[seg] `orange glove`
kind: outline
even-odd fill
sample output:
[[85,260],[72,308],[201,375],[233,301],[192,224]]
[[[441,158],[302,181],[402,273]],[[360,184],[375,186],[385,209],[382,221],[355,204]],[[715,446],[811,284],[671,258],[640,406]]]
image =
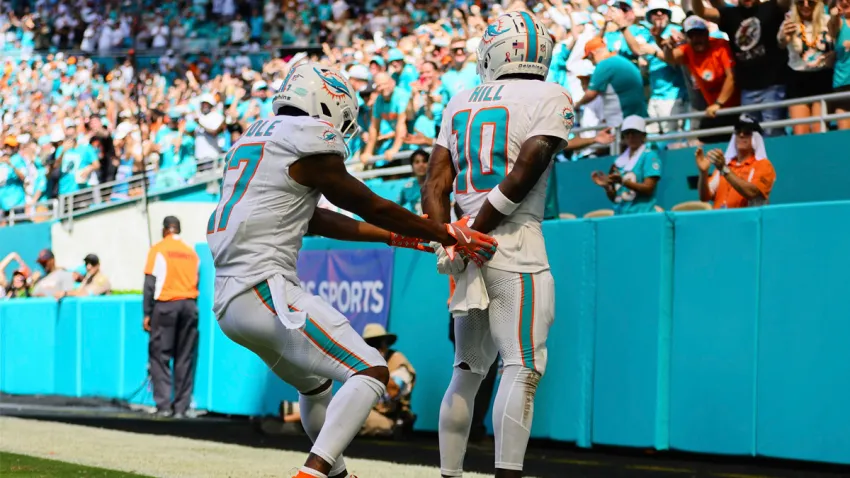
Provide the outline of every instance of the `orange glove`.
[[445,248],[450,260],[453,260],[456,254],[459,254],[466,259],[470,260],[480,267],[492,258],[495,253],[497,246],[497,241],[493,238],[478,231],[473,230],[468,226],[469,216],[465,216],[461,219],[451,224],[446,224],[447,231],[452,237],[456,239],[457,243]]

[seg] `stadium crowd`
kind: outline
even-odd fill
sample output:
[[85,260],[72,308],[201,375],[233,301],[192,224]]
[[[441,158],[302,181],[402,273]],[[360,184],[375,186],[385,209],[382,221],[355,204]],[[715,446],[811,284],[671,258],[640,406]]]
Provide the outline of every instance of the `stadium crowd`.
[[[445,105],[456,92],[478,84],[474,50],[488,23],[504,11],[527,9],[539,16],[557,42],[548,79],[563,84],[574,97],[580,127],[619,126],[625,117],[659,118],[692,110],[706,111],[702,121],[647,123],[649,134],[734,124],[736,116],[716,114],[724,108],[850,90],[850,0],[767,0],[708,1],[618,0],[606,3],[595,0],[544,0],[489,2],[298,0],[226,0],[160,1],[142,0],[13,0],[5,3],[0,16],[0,130],[3,143],[0,159],[0,212],[23,207],[31,212],[55,197],[107,182],[120,182],[94,201],[121,199],[141,192],[125,180],[146,170],[151,191],[191,183],[197,171],[209,167],[255,119],[271,114],[272,96],[293,63],[308,57],[342,69],[359,93],[361,134],[352,145],[351,168],[369,168],[397,164],[396,153],[430,147],[437,134]],[[758,121],[821,115],[820,103],[754,113]],[[574,159],[608,153],[595,142],[609,143],[592,132],[583,132],[588,146],[573,152]],[[793,126],[795,135],[820,131],[818,122]],[[832,111],[850,112],[850,101],[830,103]],[[771,128],[765,135],[785,134],[783,128]],[[302,53],[279,55],[278,47],[296,47],[285,51]],[[850,128],[850,120],[837,121],[838,128]],[[703,142],[729,139],[705,136]]]

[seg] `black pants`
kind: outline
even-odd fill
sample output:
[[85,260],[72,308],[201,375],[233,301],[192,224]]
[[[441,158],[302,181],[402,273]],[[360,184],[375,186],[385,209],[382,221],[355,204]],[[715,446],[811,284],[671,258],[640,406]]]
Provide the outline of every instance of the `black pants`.
[[[196,300],[191,299],[164,302],[156,301],[151,318],[151,329],[149,345],[149,361],[155,402],[158,410],[164,411],[171,410],[175,413],[185,413],[191,404],[198,343],[198,313]],[[174,373],[173,402],[172,408],[172,380],[170,362],[173,358]]]
[[[489,411],[498,372],[498,356],[491,365],[487,373],[480,386],[475,398],[471,428],[470,433],[470,441],[479,441],[486,436],[486,429],[484,421]],[[449,339],[455,346],[454,319],[450,313],[449,330]]]

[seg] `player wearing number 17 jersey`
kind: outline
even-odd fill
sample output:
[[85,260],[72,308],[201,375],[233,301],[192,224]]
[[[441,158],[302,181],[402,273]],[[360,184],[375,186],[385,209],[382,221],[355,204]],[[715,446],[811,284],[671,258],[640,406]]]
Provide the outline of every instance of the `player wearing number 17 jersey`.
[[[377,242],[423,250],[422,241],[436,241],[480,263],[496,252],[493,239],[459,224],[444,224],[418,216],[391,202],[381,199],[346,171],[344,162],[348,152],[344,137],[356,134],[357,103],[354,90],[339,73],[314,62],[293,66],[272,103],[276,116],[253,123],[227,154],[221,199],[208,224],[207,236],[216,268],[214,309],[222,331],[235,342],[255,352],[281,378],[299,391],[302,424],[315,445],[297,477],[338,478],[347,474],[341,454],[359,430],[375,403],[384,394],[389,375],[385,359],[353,330],[345,317],[320,298],[302,290],[295,270],[303,235],[308,232],[336,239]],[[369,223],[316,207],[321,194],[337,206],[357,214]],[[332,380],[345,383],[331,401]]]
[[547,362],[546,339],[554,317],[554,286],[541,229],[547,185],[554,155],[566,146],[573,119],[573,104],[567,92],[558,84],[545,82],[554,42],[544,26],[528,12],[514,12],[502,15],[489,25],[478,49],[478,71],[483,84],[454,95],[444,111],[442,128],[429,162],[429,172],[423,190],[423,212],[441,220],[448,217],[448,196],[453,191],[458,205],[471,219],[472,228],[491,235],[499,241],[499,248],[492,260],[482,267],[447,257],[436,243],[439,272],[452,273],[457,285],[449,305],[455,318],[456,354],[452,379],[441,406],[439,428],[442,476],[460,477],[471,422],[473,401],[480,384],[498,352],[505,366],[493,409],[496,478],[522,477],[523,462],[531,427],[535,392]]

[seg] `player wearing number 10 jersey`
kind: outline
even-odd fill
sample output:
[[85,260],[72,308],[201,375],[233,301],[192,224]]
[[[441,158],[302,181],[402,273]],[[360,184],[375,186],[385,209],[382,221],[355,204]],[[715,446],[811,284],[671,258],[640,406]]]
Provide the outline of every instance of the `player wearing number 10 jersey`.
[[573,119],[573,104],[567,92],[558,84],[545,82],[554,43],[545,26],[527,12],[514,12],[502,15],[489,25],[478,48],[478,71],[483,84],[455,95],[445,109],[440,134],[429,162],[429,172],[423,190],[423,212],[439,219],[448,217],[448,196],[453,191],[458,205],[472,220],[472,229],[491,234],[500,244],[494,258],[482,267],[445,256],[437,243],[438,271],[452,274],[457,284],[449,306],[454,314],[456,353],[453,376],[441,406],[439,428],[442,476],[460,477],[471,422],[473,401],[480,384],[498,352],[505,366],[493,410],[497,478],[522,476],[523,462],[531,427],[535,391],[547,363],[546,339],[554,317],[554,287],[541,228],[548,179],[554,155],[566,146]]
[[[345,317],[320,298],[301,289],[295,267],[305,232],[343,240],[380,242],[423,250],[422,241],[436,241],[480,262],[496,252],[493,239],[459,224],[445,224],[422,218],[376,195],[346,171],[344,161],[348,152],[344,137],[356,134],[357,103],[352,88],[338,72],[313,62],[293,66],[272,103],[276,116],[253,123],[227,154],[221,200],[209,220],[207,236],[216,268],[214,307],[222,331],[235,342],[255,352],[281,378],[299,391],[302,424],[315,445],[297,477],[337,478],[348,474],[341,454],[359,430],[373,406],[384,392],[389,375],[385,359],[353,330]],[[331,211],[316,208],[320,195],[372,223],[361,222]],[[331,401],[331,380],[345,383]]]

